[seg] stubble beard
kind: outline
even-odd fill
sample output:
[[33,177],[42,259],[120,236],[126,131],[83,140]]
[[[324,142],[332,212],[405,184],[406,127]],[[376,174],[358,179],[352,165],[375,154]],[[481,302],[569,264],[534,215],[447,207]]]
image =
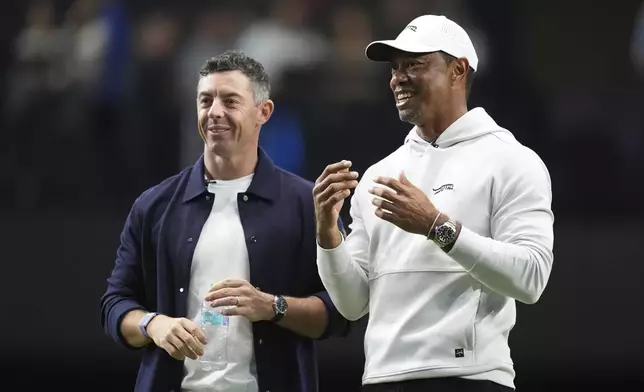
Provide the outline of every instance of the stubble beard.
[[410,109],[406,110],[399,111],[399,117],[401,121],[409,123],[415,125],[416,121],[419,117],[419,115],[418,111],[414,110],[408,110]]

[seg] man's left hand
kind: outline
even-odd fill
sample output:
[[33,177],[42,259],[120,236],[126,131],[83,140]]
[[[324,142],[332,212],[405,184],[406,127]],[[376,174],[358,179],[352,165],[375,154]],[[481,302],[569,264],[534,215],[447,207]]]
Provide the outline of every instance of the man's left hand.
[[223,305],[222,314],[231,316],[234,315],[240,315],[252,322],[268,320],[274,318],[273,302],[274,296],[260,291],[253,286],[248,282],[244,280],[228,279],[212,285],[204,300],[211,302],[211,307],[219,307]]
[[409,181],[402,172],[398,180],[390,177],[377,177],[374,181],[382,186],[377,186],[369,190],[370,193],[376,196],[372,202],[377,208],[374,212],[378,217],[395,225],[408,232],[427,236],[432,224],[437,216],[438,212],[425,193]]

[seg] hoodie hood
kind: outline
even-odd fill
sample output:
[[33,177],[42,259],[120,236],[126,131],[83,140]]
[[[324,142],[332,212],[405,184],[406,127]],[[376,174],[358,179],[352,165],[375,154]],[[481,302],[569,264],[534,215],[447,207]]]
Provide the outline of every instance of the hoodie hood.
[[[483,108],[478,107],[470,110],[459,118],[446,129],[431,145],[437,148],[447,148],[464,141],[474,139],[489,134],[505,134],[504,138],[514,138],[512,134],[507,130],[499,126],[487,113]],[[412,142],[428,145],[430,144],[419,135],[417,127],[413,127],[405,139],[405,143]]]

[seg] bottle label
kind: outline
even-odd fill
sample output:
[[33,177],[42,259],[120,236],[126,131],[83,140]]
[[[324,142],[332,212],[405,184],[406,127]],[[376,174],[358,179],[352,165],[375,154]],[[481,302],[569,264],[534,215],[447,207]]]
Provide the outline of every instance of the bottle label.
[[206,312],[202,312],[202,320],[203,324],[209,324],[217,326],[219,325],[224,326],[228,326],[229,318],[225,316],[218,312],[208,311],[204,311]]

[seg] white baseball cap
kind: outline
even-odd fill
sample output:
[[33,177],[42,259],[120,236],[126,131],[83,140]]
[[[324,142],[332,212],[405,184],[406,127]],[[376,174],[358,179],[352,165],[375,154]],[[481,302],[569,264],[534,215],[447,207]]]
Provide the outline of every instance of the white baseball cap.
[[366,48],[365,53],[370,60],[383,62],[391,60],[392,53],[396,50],[411,53],[427,53],[441,51],[458,58],[466,57],[475,72],[478,65],[478,58],[470,37],[464,29],[453,21],[442,15],[423,15],[412,20],[399,34],[395,40],[384,40],[371,42]]

